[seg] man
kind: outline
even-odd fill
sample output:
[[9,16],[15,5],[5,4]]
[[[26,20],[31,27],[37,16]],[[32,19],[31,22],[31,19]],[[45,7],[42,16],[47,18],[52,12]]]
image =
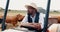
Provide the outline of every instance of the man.
[[31,31],[31,29],[36,31],[37,32],[39,31],[40,32],[41,28],[42,30],[44,26],[44,14],[43,13],[39,13],[37,9],[37,7],[34,3],[30,3],[32,4],[26,5],[25,6],[27,9],[27,14],[23,20],[22,19],[21,26],[22,26],[26,27],[24,28],[29,27],[28,29],[30,29]]

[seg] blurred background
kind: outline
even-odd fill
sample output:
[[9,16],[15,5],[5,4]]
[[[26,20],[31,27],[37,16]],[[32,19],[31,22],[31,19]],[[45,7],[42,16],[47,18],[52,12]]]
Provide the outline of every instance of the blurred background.
[[[8,17],[7,16],[7,20],[9,16],[10,17],[11,16],[15,17],[13,16],[15,16],[19,14],[20,14],[20,17],[24,16],[27,14],[27,9],[25,7],[26,4],[35,3],[37,5],[39,12],[41,12],[45,14],[46,13],[47,3],[48,0],[10,0],[9,6],[7,14]],[[60,3],[59,5],[60,1],[60,0],[51,0],[50,10],[49,15],[50,16],[54,17],[55,16],[59,16],[58,19],[58,20],[55,18],[48,18],[51,20],[48,20],[52,22],[51,23],[55,22],[53,23],[58,22],[60,23],[60,17],[59,19],[60,15]],[[0,0],[0,16],[3,16],[4,14],[5,7],[6,5],[6,1],[8,0]],[[8,24],[8,28],[11,26],[12,28],[12,25],[11,25],[9,26]],[[13,23],[14,25],[15,23],[16,22]],[[13,20],[11,21],[13,22]],[[21,15],[22,15],[23,16],[21,16]],[[9,20],[10,20],[11,19],[9,19]],[[15,20],[16,20],[16,19],[15,18]],[[18,23],[18,25],[19,25],[19,24]],[[0,26],[0,28],[1,28],[1,27]]]
[[[35,3],[37,6],[40,12],[41,12],[45,13],[47,6],[47,0],[33,0],[35,1],[31,0],[10,0],[8,11],[8,15],[12,16],[10,15],[20,14],[25,15],[27,10],[24,6],[25,5],[31,3]],[[51,0],[50,12],[49,16],[50,15],[54,16],[59,15],[60,11],[60,3],[59,5],[60,1],[60,0]],[[3,15],[5,9],[6,1],[8,0],[0,0],[0,14]],[[44,12],[44,10],[45,10],[45,11]]]

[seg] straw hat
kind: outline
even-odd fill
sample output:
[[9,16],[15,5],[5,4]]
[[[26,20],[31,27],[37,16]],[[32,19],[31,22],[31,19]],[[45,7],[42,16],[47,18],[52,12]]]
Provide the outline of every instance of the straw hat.
[[37,9],[37,7],[35,3],[31,3],[27,5],[24,6],[27,8],[30,6],[36,9]]

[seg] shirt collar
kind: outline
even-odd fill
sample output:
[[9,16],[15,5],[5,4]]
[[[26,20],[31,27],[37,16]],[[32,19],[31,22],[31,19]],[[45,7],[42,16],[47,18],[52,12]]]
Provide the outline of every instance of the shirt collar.
[[34,18],[36,17],[36,13],[34,16],[35,17],[33,17],[30,15],[31,18]]

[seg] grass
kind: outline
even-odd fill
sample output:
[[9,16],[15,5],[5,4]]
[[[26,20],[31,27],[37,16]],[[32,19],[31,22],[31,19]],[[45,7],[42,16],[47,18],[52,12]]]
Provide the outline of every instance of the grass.
[[[8,11],[7,15],[13,16],[18,14],[25,15],[26,15],[27,12],[25,11]],[[60,15],[60,12],[50,12],[49,15],[55,16]],[[0,11],[0,15],[3,15],[5,13],[2,11]]]
[[[24,11],[9,11],[8,10],[7,15],[17,15],[18,14],[25,15],[27,13]],[[0,12],[0,15],[3,15],[4,13],[5,12]]]

